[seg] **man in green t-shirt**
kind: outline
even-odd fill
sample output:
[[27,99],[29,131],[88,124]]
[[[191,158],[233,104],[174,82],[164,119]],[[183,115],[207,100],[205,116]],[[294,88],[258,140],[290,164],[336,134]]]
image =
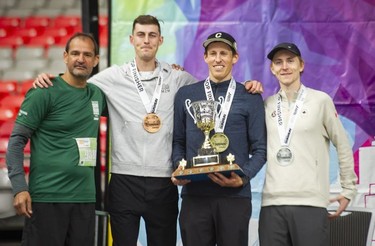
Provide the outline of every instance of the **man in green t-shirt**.
[[[14,194],[14,205],[18,214],[26,217],[23,235],[23,244],[28,245],[74,245],[94,246],[95,210],[95,200],[94,167],[96,163],[96,145],[101,113],[106,105],[104,96],[100,89],[92,84],[87,84],[87,80],[91,74],[93,69],[99,63],[98,46],[91,35],[83,33],[77,33],[68,40],[64,53],[64,61],[67,68],[64,74],[54,79],[54,86],[48,90],[36,89],[29,90],[22,105],[9,141],[6,159]],[[31,143],[31,152],[29,182],[27,185],[23,168],[23,150],[29,139]]]

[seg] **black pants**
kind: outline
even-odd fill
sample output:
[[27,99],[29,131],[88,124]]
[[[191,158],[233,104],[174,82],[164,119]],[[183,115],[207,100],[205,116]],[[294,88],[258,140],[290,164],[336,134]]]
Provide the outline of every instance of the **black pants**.
[[242,246],[248,246],[249,223],[251,215],[251,202],[249,198],[217,197],[184,196],[182,202],[180,217],[179,222],[180,220],[181,235],[184,246]]
[[272,206],[262,207],[261,209],[259,221],[259,238],[261,246],[266,246],[270,245],[275,246],[329,246],[329,228],[328,213],[326,209],[324,208],[305,206],[289,206]]
[[108,210],[110,214],[110,220],[114,246],[135,246],[137,243],[141,216],[144,220],[146,229],[148,246],[175,246],[176,242],[178,205],[178,194],[177,187],[171,182],[170,178],[164,178],[142,177],[116,174],[112,174],[109,186],[108,199]]
[[33,213],[31,218],[26,218],[22,239],[22,246],[94,246],[95,224],[95,203],[32,203],[32,207]]

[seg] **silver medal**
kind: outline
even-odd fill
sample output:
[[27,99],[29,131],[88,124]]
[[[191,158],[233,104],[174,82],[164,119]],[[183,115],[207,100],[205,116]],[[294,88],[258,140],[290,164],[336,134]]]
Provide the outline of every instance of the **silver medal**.
[[290,149],[285,147],[283,148],[282,148],[278,151],[276,156],[278,163],[282,166],[286,166],[291,164],[293,159],[293,155]]

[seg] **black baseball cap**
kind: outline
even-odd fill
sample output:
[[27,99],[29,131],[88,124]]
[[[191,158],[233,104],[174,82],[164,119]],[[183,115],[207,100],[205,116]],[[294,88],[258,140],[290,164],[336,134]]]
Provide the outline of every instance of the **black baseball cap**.
[[207,40],[203,43],[203,47],[206,49],[210,43],[211,44],[213,42],[223,42],[230,46],[236,53],[237,51],[237,44],[235,40],[230,34],[223,32],[216,32],[208,36]]
[[293,43],[280,43],[277,45],[268,53],[267,58],[271,60],[272,60],[275,54],[279,51],[284,49],[289,51],[296,55],[301,57],[301,53],[298,47]]

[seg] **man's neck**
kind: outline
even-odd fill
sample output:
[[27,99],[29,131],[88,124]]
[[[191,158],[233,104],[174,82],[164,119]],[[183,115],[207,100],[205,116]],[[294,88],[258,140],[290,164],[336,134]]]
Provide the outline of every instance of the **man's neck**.
[[221,79],[217,78],[213,77],[215,76],[210,75],[209,77],[210,81],[217,84],[220,83],[230,80],[231,80],[232,76],[230,75],[229,75],[224,78],[219,78]]
[[282,90],[284,91],[288,99],[289,102],[294,101],[295,98],[301,86],[301,82],[299,81],[294,83],[293,83],[289,85],[284,85],[282,84],[280,85]]
[[138,71],[142,72],[143,71],[154,71],[156,68],[156,60],[154,59],[147,61],[146,61],[139,59],[136,58],[136,63]]
[[87,84],[87,79],[81,79],[71,75],[72,74],[67,73],[63,73],[65,74],[61,75],[62,79],[67,82],[67,83],[73,87],[80,88],[85,88]]

